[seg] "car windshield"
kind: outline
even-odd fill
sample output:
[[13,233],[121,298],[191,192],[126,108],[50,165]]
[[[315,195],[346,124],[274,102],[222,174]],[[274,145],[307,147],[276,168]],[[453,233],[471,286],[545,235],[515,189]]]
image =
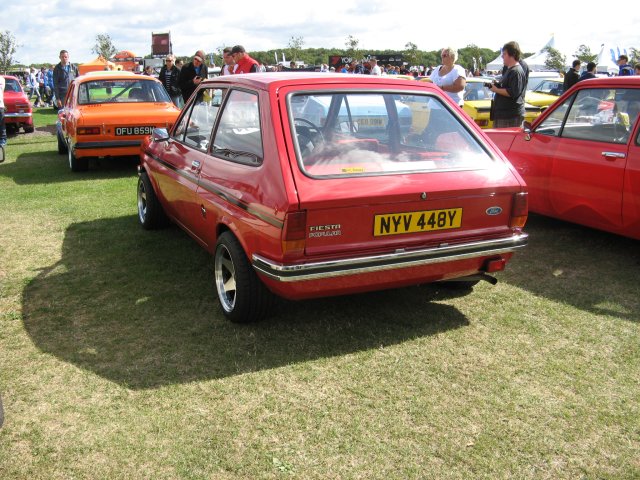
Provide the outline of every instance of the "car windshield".
[[490,100],[493,98],[494,93],[486,87],[485,88],[485,83],[490,83],[493,81],[491,79],[487,79],[486,82],[467,82],[465,87],[463,99],[465,101]]
[[462,117],[457,115],[438,98],[431,95],[407,95],[396,93],[374,93],[334,92],[318,94],[298,94],[289,96],[289,113],[297,148],[298,161],[303,171],[314,177],[334,177],[491,168],[494,164],[493,159],[473,134],[467,128]]
[[9,78],[5,78],[5,91],[10,92],[21,92],[22,90],[18,82],[14,79]]
[[78,103],[82,105],[108,103],[129,103],[152,102],[160,102],[167,103],[171,101],[161,83],[155,81],[136,78],[129,79],[107,79],[95,80],[84,82],[79,86],[78,99]]

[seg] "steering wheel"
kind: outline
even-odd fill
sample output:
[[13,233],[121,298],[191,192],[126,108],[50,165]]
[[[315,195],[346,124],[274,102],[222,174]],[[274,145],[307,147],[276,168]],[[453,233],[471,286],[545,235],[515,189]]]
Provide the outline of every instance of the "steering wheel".
[[[319,144],[324,142],[325,140],[324,136],[319,128],[312,122],[304,118],[296,117],[298,118],[294,118],[294,126],[296,126],[296,132],[298,139],[298,143],[301,149],[301,152],[304,156],[310,153],[319,146]],[[299,128],[299,124],[303,124],[301,129]]]

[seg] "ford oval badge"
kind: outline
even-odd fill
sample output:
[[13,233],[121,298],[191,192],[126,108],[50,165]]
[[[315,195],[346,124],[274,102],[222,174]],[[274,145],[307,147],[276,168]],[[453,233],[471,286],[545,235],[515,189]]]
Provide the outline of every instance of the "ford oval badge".
[[498,215],[501,213],[502,213],[502,208],[498,206],[494,206],[493,207],[489,207],[486,211],[487,215],[489,215],[493,216]]

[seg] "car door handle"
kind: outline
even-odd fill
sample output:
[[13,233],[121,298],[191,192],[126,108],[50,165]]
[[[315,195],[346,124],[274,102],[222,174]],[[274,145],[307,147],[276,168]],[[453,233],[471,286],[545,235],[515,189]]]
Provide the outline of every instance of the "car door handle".
[[192,161],[191,168],[192,170],[197,171],[199,170],[201,165],[200,161],[195,160],[197,161]]
[[619,158],[622,159],[626,158],[626,154],[625,153],[615,152],[608,152],[604,151],[606,152],[602,152],[602,156],[606,158],[608,160],[614,160]]

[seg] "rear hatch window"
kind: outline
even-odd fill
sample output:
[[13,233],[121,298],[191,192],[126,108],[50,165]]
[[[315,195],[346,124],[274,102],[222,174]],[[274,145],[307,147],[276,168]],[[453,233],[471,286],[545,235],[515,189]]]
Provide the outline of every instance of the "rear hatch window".
[[402,173],[460,170],[490,168],[494,160],[454,113],[435,96],[391,93],[332,92],[328,93],[307,93],[292,95],[289,100],[292,125],[298,163],[304,173],[314,178],[329,177],[383,175]]

